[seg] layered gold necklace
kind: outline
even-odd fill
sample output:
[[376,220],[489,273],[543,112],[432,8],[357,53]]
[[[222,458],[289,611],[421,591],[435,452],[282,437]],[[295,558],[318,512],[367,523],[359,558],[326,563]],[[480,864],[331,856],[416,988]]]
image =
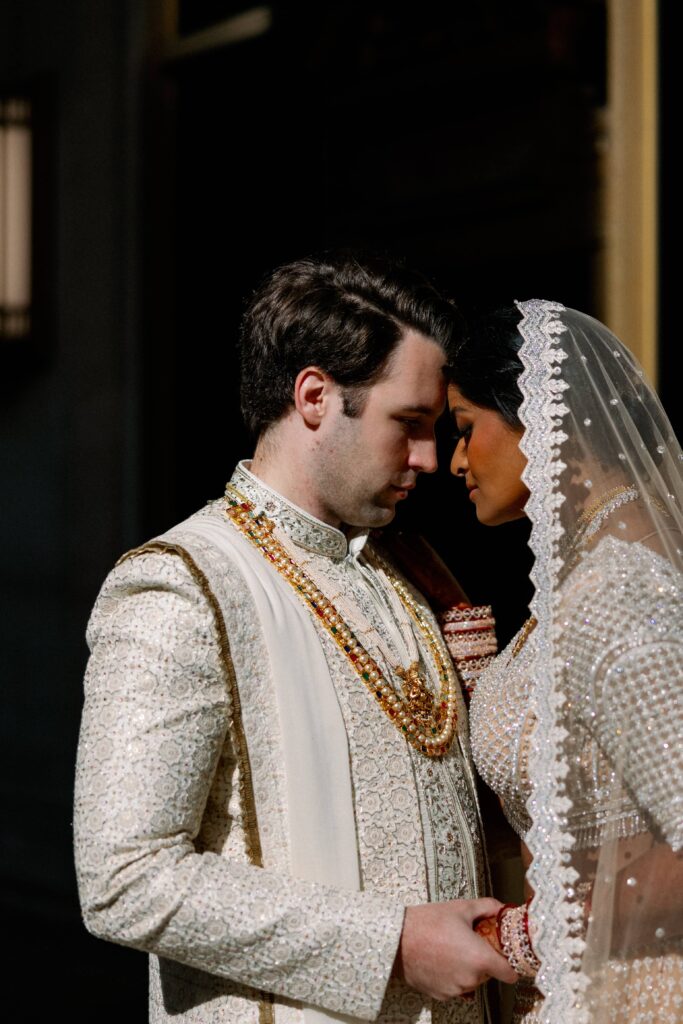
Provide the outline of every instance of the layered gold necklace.
[[394,670],[401,680],[402,692],[398,692],[386,677],[381,667],[360,642],[331,600],[327,598],[314,581],[292,557],[275,535],[276,524],[230,484],[226,492],[227,502],[226,513],[229,520],[262,554],[288,583],[345,656],[347,660],[387,717],[415,749],[429,757],[441,756],[448,752],[457,730],[457,694],[459,685],[449,657],[443,652],[440,639],[405,585],[393,573],[388,565],[375,554],[373,559],[382,569],[405,609],[417,626],[425,640],[435,663],[440,689],[438,696],[429,689],[416,660],[409,667],[395,666]]

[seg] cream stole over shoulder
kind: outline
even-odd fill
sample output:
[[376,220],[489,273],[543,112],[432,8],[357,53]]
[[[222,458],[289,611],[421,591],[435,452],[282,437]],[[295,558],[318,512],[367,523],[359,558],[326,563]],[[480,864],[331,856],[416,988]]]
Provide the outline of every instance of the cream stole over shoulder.
[[[410,870],[404,855],[400,864],[401,890],[407,902],[425,902],[428,898],[421,819],[410,757],[403,737],[385,721],[382,732],[386,739],[372,754],[372,780],[353,779],[348,736],[353,738],[360,703],[365,715],[382,715],[360,685],[353,685],[355,712],[346,694],[341,708],[320,635],[309,613],[284,579],[228,521],[220,500],[159,538],[184,549],[206,577],[224,616],[241,704],[241,715],[247,742],[263,866],[339,888],[361,890],[361,863],[373,888],[395,885],[396,877],[380,878],[382,851],[377,866],[377,847],[399,847],[409,852]],[[396,793],[404,805],[393,813],[394,827],[403,823],[402,836],[376,835],[362,795],[367,785],[373,788],[372,796],[390,805]],[[304,1006],[304,1024],[352,1019]],[[300,1012],[278,1004],[277,1021],[301,1021]],[[413,1019],[427,1022],[432,1015],[425,1006]]]

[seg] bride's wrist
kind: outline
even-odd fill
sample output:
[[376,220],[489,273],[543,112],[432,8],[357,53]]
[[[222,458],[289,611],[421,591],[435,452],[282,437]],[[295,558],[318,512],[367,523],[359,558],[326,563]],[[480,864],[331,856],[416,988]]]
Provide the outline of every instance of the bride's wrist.
[[466,697],[469,698],[475,687],[477,678],[488,665],[497,652],[497,643],[495,631],[495,622],[490,605],[474,606],[462,602],[439,612],[437,618],[452,660],[462,681]]
[[502,954],[507,959],[509,964],[521,977],[534,978],[540,966],[540,962],[534,951],[528,913],[528,902],[517,906],[508,904],[502,907],[496,918],[497,935]]

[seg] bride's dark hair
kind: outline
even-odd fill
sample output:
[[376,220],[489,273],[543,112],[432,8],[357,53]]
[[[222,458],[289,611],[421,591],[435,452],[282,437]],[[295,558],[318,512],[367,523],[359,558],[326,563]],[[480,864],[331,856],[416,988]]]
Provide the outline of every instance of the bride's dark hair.
[[465,398],[477,405],[497,411],[511,427],[521,428],[518,412],[522,399],[517,380],[523,368],[518,353],[523,340],[519,332],[520,312],[515,306],[505,306],[480,315],[468,322],[468,326],[463,339],[455,350],[447,368],[448,380],[458,388]]
[[[456,386],[465,398],[479,406],[497,411],[512,428],[523,428],[518,413],[523,398],[517,382],[524,367],[518,354],[523,342],[519,327],[523,315],[514,304],[487,310],[468,320],[464,336],[452,353],[446,371],[449,382]],[[645,380],[638,382],[636,373],[629,373],[627,387],[622,377],[623,366],[616,362],[614,375],[610,380],[610,384],[629,417],[629,421],[649,451],[655,466],[661,462],[660,447],[663,439],[668,443],[672,437],[669,423],[661,409],[646,401],[648,386]],[[610,463],[599,446],[592,453],[604,468]],[[570,441],[565,451],[569,462],[572,449]],[[572,435],[572,424],[568,421],[564,426]],[[564,315],[578,315],[569,309]],[[578,313],[583,321],[589,319]]]

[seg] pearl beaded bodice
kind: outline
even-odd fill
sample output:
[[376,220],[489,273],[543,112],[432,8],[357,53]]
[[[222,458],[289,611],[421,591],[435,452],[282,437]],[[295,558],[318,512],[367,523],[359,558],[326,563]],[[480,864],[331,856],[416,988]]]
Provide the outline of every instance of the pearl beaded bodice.
[[[569,773],[568,790],[572,798],[571,825],[579,847],[594,846],[608,835],[623,837],[653,828],[674,845],[681,843],[683,796],[674,780],[681,775],[683,712],[675,694],[680,681],[672,667],[681,656],[680,580],[668,562],[642,544],[625,543],[607,535],[586,555],[562,587],[560,647],[566,671],[565,692],[572,705],[566,753],[575,770]],[[470,729],[474,759],[483,778],[500,797],[510,823],[522,838],[531,824],[526,806],[531,790],[527,766],[534,722],[530,708],[533,696],[528,671],[536,636],[534,632],[514,657],[518,634],[479,680],[470,708]],[[627,789],[618,789],[610,758],[625,729],[630,730]]]
[[511,655],[518,638],[518,634],[479,679],[470,703],[470,732],[474,759],[481,776],[500,799],[509,822],[522,839],[531,824],[525,806],[530,793],[527,774],[528,745],[522,741],[533,725],[533,717],[529,710],[529,682],[525,670],[527,647],[515,659]]

